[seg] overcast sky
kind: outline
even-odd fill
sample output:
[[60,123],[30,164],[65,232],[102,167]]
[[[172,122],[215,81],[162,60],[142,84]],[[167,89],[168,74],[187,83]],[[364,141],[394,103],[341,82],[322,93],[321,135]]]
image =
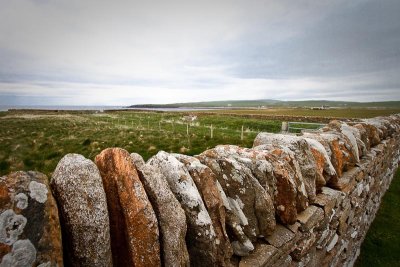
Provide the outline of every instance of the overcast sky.
[[181,0],[155,1],[113,0],[0,0],[0,104],[19,105],[125,105],[143,103],[161,103],[237,99],[269,99],[292,100],[318,99],[368,101],[400,100],[400,0],[394,0],[311,0],[307,1],[207,0],[197,1]]

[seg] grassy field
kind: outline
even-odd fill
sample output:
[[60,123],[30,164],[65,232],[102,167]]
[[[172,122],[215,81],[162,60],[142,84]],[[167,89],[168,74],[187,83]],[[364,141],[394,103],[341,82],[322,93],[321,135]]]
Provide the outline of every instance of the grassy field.
[[400,266],[400,225],[399,221],[400,217],[400,169],[399,167],[389,189],[384,196],[379,210],[377,214],[376,218],[372,224],[362,245],[360,255],[355,265],[356,267],[373,266]]
[[[0,112],[0,175],[19,170],[37,170],[49,175],[53,172],[58,161],[67,153],[78,153],[92,159],[102,150],[108,147],[121,147],[131,152],[137,152],[147,159],[161,150],[192,155],[198,154],[219,144],[232,144],[247,147],[251,147],[255,137],[259,131],[279,132],[281,128],[281,122],[276,120],[269,120],[262,117],[248,118],[239,116],[249,114],[302,116],[323,116],[352,118],[361,117],[372,117],[400,112],[400,110],[388,109],[376,109],[370,110],[360,109],[320,110],[298,109],[280,109],[262,110],[232,110],[216,111],[212,114],[205,114],[200,112],[197,120],[188,124],[183,118],[186,114],[172,112],[168,113],[152,112],[124,111],[100,113],[79,112],[22,111]],[[300,123],[290,127],[309,127]],[[237,116],[232,116],[220,113],[231,113]],[[211,124],[213,129],[211,137]]]
[[[137,152],[147,159],[161,150],[192,155],[200,153],[219,144],[234,144],[250,148],[257,133],[261,131],[276,132],[280,131],[281,125],[280,121],[273,121],[224,116],[201,116],[194,122],[189,124],[182,119],[184,115],[176,113],[121,112],[90,114],[86,113],[72,112],[61,113],[41,112],[28,113],[24,112],[2,112],[0,116],[0,175],[19,170],[37,170],[49,175],[53,172],[59,160],[67,153],[78,153],[92,159],[102,150],[108,147],[120,147],[132,152]],[[213,129],[213,135],[211,138],[211,124]]]
[[400,108],[374,109],[355,108],[339,109],[313,110],[309,109],[289,108],[274,108],[270,109],[250,109],[228,110],[219,110],[215,111],[216,113],[231,114],[235,114],[250,115],[248,114],[271,116],[301,116],[324,117],[352,118],[370,118],[380,116],[386,116],[397,113],[400,113]]

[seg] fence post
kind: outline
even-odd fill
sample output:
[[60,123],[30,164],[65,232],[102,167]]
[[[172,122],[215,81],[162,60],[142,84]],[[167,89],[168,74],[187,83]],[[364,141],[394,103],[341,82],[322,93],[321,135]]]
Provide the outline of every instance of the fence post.
[[189,135],[189,124],[187,122],[187,135]]
[[241,140],[243,140],[244,136],[244,127],[242,124],[241,131]]
[[213,139],[213,126],[211,123],[211,129],[210,127],[211,132],[210,136],[211,134],[211,139]]
[[281,131],[284,132],[288,132],[289,128],[289,126],[288,122],[283,121],[282,124]]

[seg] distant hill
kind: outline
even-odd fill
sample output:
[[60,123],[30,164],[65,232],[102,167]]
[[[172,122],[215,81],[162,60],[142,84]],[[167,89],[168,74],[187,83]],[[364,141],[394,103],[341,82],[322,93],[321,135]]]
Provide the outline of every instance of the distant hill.
[[162,104],[150,104],[132,105],[127,108],[196,108],[219,107],[232,108],[236,107],[239,108],[262,107],[318,107],[325,106],[346,108],[344,107],[355,108],[400,108],[400,101],[371,102],[355,102],[339,101],[317,100],[293,101],[285,101],[266,99],[260,100],[235,100],[219,101],[197,102],[182,103]]

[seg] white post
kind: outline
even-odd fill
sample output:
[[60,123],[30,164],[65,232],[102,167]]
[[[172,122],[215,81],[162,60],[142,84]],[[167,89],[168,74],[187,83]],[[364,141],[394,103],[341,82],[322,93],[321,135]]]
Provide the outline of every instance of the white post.
[[213,139],[213,125],[211,123],[211,129],[210,127],[211,133],[211,139]]
[[187,135],[189,135],[189,124],[187,122]]
[[288,130],[288,122],[283,121],[282,124],[281,131],[284,132],[288,132],[289,128]]
[[244,136],[244,127],[242,124],[241,131],[241,140],[243,140]]

